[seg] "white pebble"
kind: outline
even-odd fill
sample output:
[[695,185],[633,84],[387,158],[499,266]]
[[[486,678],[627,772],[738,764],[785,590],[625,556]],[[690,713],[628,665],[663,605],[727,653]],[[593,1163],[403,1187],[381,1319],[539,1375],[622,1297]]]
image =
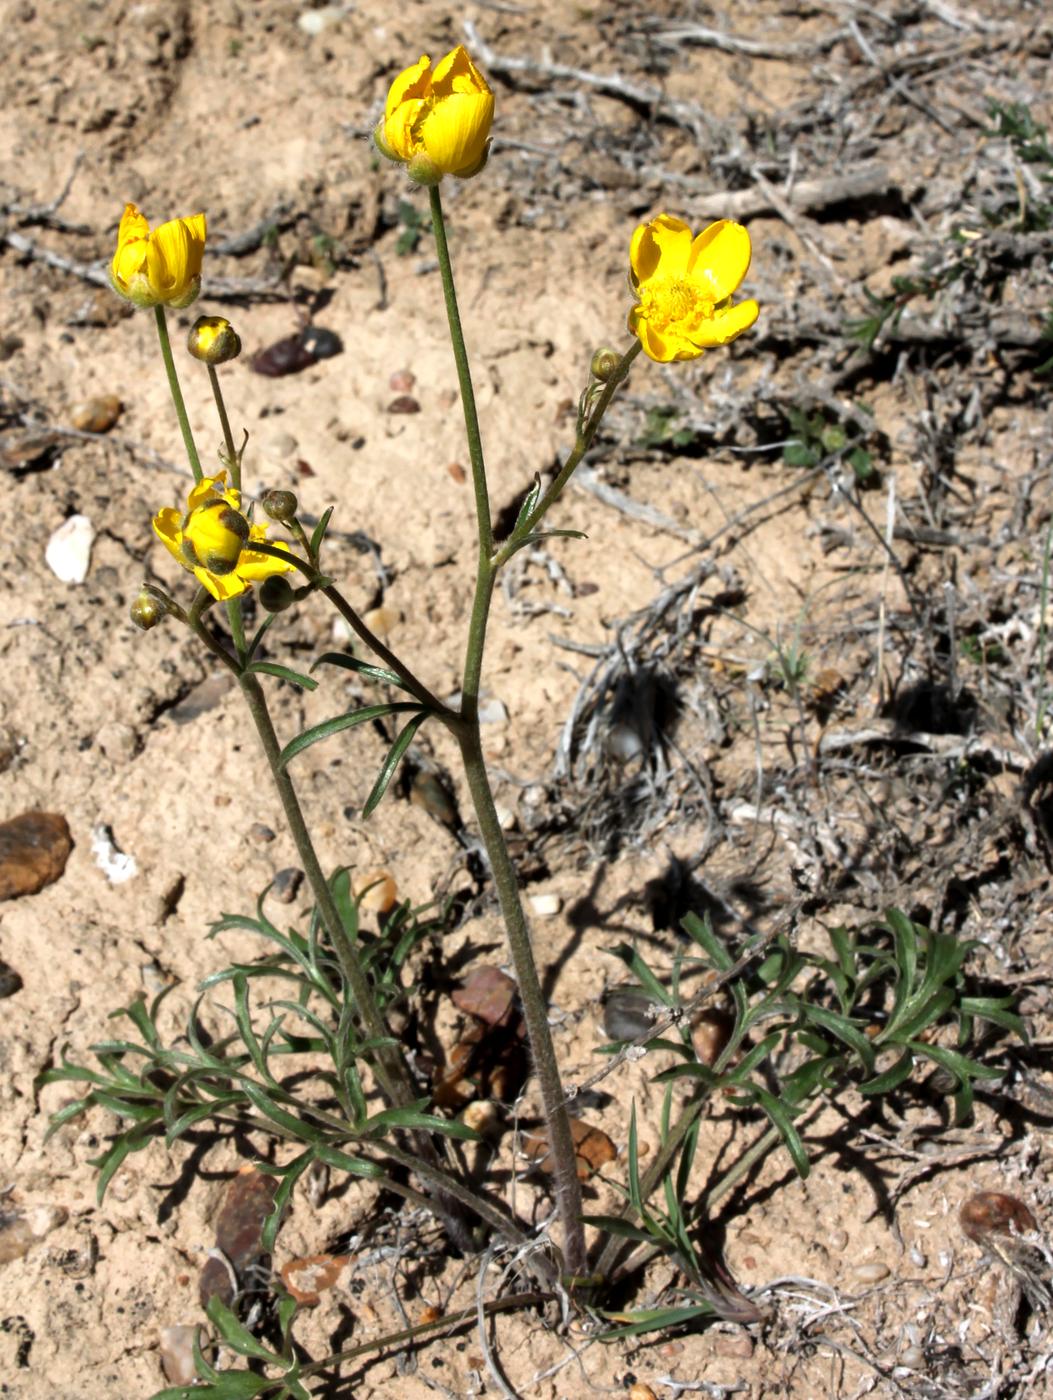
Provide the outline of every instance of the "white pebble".
[[504,832],[513,829],[516,824],[516,815],[514,811],[507,807],[497,804],[495,809],[500,827]]
[[862,1283],[877,1283],[888,1277],[890,1273],[888,1266],[878,1261],[874,1261],[860,1265],[853,1270],[853,1278]]
[[83,583],[88,573],[91,549],[95,535],[91,521],[86,515],[74,514],[53,532],[46,547],[45,560],[55,575],[63,582],[73,584]]
[[561,906],[561,898],[555,894],[535,894],[530,897],[530,904],[534,914],[540,917],[550,917],[559,913]]

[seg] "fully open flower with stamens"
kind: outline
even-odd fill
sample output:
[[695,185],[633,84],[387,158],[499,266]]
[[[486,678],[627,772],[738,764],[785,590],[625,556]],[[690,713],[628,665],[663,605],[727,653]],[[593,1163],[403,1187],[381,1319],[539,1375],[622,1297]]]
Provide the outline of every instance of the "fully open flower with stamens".
[[153,529],[164,545],[216,600],[223,601],[241,594],[253,585],[273,575],[289,572],[296,566],[252,548],[253,543],[266,540],[267,524],[250,524],[240,510],[240,493],[225,487],[226,473],[221,471],[215,478],[205,478],[190,490],[185,515],[174,508],[162,508],[153,519]]
[[112,285],[119,294],[141,308],[163,304],[178,308],[189,306],[199,294],[202,263],[206,237],[206,217],[203,213],[166,222],[152,232],[146,219],[134,204],[128,203],[125,208],[118,231],[118,246],[110,267]]
[[457,47],[433,66],[426,55],[393,81],[386,100],[384,117],[374,136],[379,150],[389,158],[406,164],[411,177],[423,184],[436,184],[446,173],[465,179],[481,171],[488,153],[490,129],[494,111],[494,94],[462,45]]
[[730,299],[745,277],[751,261],[750,235],[742,225],[726,220],[715,222],[694,237],[686,223],[664,213],[636,229],[630,247],[631,280],[640,302],[629,313],[629,329],[640,338],[644,351],[653,361],[666,362],[696,358],[706,349],[728,343],[755,323],[760,309],[752,299],[731,306]]

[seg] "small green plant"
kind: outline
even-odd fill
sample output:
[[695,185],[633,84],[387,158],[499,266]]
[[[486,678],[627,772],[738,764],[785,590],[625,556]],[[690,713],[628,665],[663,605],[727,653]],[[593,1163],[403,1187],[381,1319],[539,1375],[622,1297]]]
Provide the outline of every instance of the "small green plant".
[[[909,1091],[951,1098],[956,1123],[971,1115],[975,1084],[1002,1078],[1003,1069],[978,1055],[982,1026],[1027,1039],[1012,996],[985,996],[974,988],[965,966],[977,943],[932,931],[891,909],[882,922],[851,931],[841,926],[828,930],[829,953],[803,953],[787,935],[736,954],[705,920],[689,914],[682,922],[696,952],[679,952],[667,978],[659,975],[636,949],[624,944],[612,949],[653,1003],[655,1019],[676,1030],[676,1038],[646,1031],[636,1044],[670,1052],[681,1062],[655,1076],[655,1083],[666,1085],[659,1152],[645,1174],[640,1171],[634,1128],[629,1140],[627,1204],[622,1216],[595,1218],[611,1238],[597,1266],[603,1277],[615,1265],[622,1239],[648,1244],[678,1259],[698,1295],[686,1306],[606,1316],[618,1333],[633,1334],[713,1314],[738,1318],[749,1304],[698,1244],[697,1232],[724,1196],[781,1145],[803,1179],[810,1174],[810,1155],[798,1123],[815,1107],[850,1088],[873,1101]],[[701,1115],[717,1093],[746,1112],[763,1114],[770,1124],[729,1168],[689,1200],[688,1183],[697,1150]],[[712,1063],[702,1062],[691,1034],[692,1015],[713,991],[692,1001],[684,988],[699,975],[722,987],[731,1005],[726,1035]],[[674,1122],[672,1093],[686,1084],[690,1090]],[[647,1203],[659,1187],[664,1196],[664,1212]],[[625,1053],[625,1044],[614,1042],[608,1053]]]
[[[1015,211],[1017,228],[1022,232],[1043,232],[1053,227],[1053,149],[1048,140],[1046,127],[1036,122],[1026,104],[993,102],[989,103],[988,114],[996,123],[987,133],[991,138],[1008,139],[1014,157],[1022,164],[1033,168],[1032,173],[1039,185],[1048,192],[1048,199],[1029,196],[1022,178],[1018,179],[1018,197]],[[994,226],[1006,224],[1009,216],[1003,208],[985,210],[985,215]]]
[[676,450],[694,447],[699,443],[699,434],[693,428],[676,426],[681,412],[673,405],[664,404],[651,406],[647,411],[643,427],[637,443],[647,449]]
[[428,218],[416,206],[405,200],[400,200],[398,204],[398,216],[400,231],[395,243],[396,254],[403,257],[412,255],[417,249],[421,239],[429,225]]
[[839,423],[820,411],[809,412],[790,406],[786,411],[790,436],[783,450],[783,460],[790,466],[810,468],[831,457],[839,457],[849,464],[859,484],[872,482],[876,475],[872,454],[863,444],[869,428],[864,419],[850,419]]

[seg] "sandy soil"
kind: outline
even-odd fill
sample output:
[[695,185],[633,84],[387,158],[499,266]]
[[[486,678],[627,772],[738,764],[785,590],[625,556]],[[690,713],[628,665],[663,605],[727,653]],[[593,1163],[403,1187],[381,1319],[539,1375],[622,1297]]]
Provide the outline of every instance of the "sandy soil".
[[[0,1266],[0,1395],[81,1400],[149,1395],[161,1387],[160,1330],[204,1320],[196,1290],[227,1181],[263,1144],[204,1135],[130,1157],[99,1207],[93,1165],[117,1119],[98,1108],[44,1137],[70,1086],[35,1087],[38,1074],[114,1032],[109,1013],[172,982],[161,1025],[178,1035],[205,975],[262,951],[247,932],[204,933],[221,912],[244,912],[296,855],[237,692],[176,624],[140,635],[126,617],[144,576],[190,598],[186,579],[150,533],[149,517],[188,487],[149,313],[130,314],[99,282],[126,199],[154,220],[207,210],[210,248],[201,303],[174,318],[175,337],[202,310],[231,316],[248,352],[225,375],[231,418],[250,432],[245,487],[294,486],[308,515],[337,504],[328,567],[361,608],[384,607],[389,640],[440,696],[456,690],[473,575],[471,488],[436,268],[426,237],[405,256],[395,246],[426,199],[372,152],[367,138],[396,71],[478,33],[497,98],[494,153],[483,178],[448,188],[447,210],[497,512],[565,453],[592,349],[625,342],[627,246],[634,224],[666,208],[698,225],[727,211],[749,224],[756,256],[746,291],[765,305],[756,334],[688,366],[637,365],[590,461],[592,489],[570,489],[553,523],[588,533],[516,561],[494,609],[484,688],[497,711],[485,741],[530,895],[558,895],[559,913],[534,921],[559,1050],[571,1083],[596,1071],[604,993],[627,976],[606,948],[630,940],[668,970],[678,938],[656,914],[653,882],[692,872],[681,906],[717,911],[730,937],[789,918],[804,947],[895,904],[947,931],[981,939],[973,970],[1021,993],[1040,1055],[1048,1027],[1048,838],[1040,803],[1020,796],[1037,757],[1039,569],[1051,482],[1049,379],[1038,376],[1037,337],[1053,299],[1048,237],[991,281],[970,272],[913,300],[896,332],[869,358],[841,330],[898,276],[946,264],[955,228],[977,231],[975,266],[988,267],[982,210],[1020,183],[1007,143],[990,137],[986,101],[1023,102],[1048,123],[1051,29],[1040,5],[644,5],[478,4],[455,16],[433,0],[306,7],[281,0],[4,6],[0,411],[9,525],[0,614],[0,820],[36,809],[63,814],[74,842],[61,879],[0,906],[0,956],[21,978],[0,1023],[0,1180],[4,1210],[34,1221],[32,1247]],[[513,1392],[544,1397],[721,1385],[747,1395],[947,1394],[1045,1394],[1043,1321],[1014,1327],[1012,1279],[961,1236],[955,1212],[979,1188],[1019,1192],[1041,1222],[1050,1205],[1048,1107],[1011,1078],[980,1098],[972,1126],[953,1130],[935,1100],[908,1096],[878,1112],[848,1092],[808,1123],[809,1180],[776,1152],[726,1201],[717,1224],[730,1273],[773,1311],[769,1321],[603,1345],[538,1315],[502,1317],[493,1347]],[[436,1035],[453,1035],[448,985],[476,961],[505,962],[500,924],[473,842],[398,790],[364,823],[359,814],[385,747],[368,726],[303,755],[296,773],[325,867],[386,868],[415,905],[452,892],[465,912],[427,952]],[[346,1251],[352,1262],[296,1332],[311,1358],[476,1300],[475,1265],[450,1258],[431,1225],[386,1221],[388,1251],[366,1248],[377,1192],[336,1184],[320,1199],[298,1191],[273,1259]],[[498,1394],[471,1330],[348,1369],[318,1395]],[[618,765],[602,737],[614,711],[590,675],[619,635],[634,664],[677,694],[644,765]],[[878,477],[858,491],[843,461],[811,472],[782,459],[793,407],[857,425]],[[655,1056],[623,1068],[582,1106],[624,1154],[633,1099],[646,1143],[657,1143],[661,1101]],[[881,746],[892,730],[950,735],[930,695],[965,688],[983,756],[964,782],[961,747]],[[343,353],[281,379],[253,373],[250,355],[312,322],[340,336]],[[273,709],[285,738],[369,692],[332,674],[309,696],[275,683]],[[317,601],[278,624],[271,654],[299,669],[344,638]],[[706,1120],[696,1184],[758,1136],[762,1122],[721,1107]],[[74,513],[95,529],[87,579],[64,584],[44,562],[48,539]],[[192,426],[205,454],[220,441],[206,379],[185,375]],[[435,728],[416,747],[470,812],[450,742]],[[110,394],[124,407],[103,436],[69,434],[85,401]],[[135,863],[135,877],[114,883],[92,849],[100,826]],[[862,172],[859,194],[795,200],[794,188]],[[615,1210],[624,1157],[589,1188],[589,1210]],[[809,659],[797,691],[780,681],[776,652],[799,646]],[[656,598],[695,572],[660,627],[640,629]],[[642,1307],[677,1281],[657,1264],[628,1302]],[[540,1223],[549,1201],[537,1178],[514,1187]],[[598,716],[599,739],[566,741],[570,715]],[[499,1189],[513,1190],[510,1134],[492,1164]],[[274,917],[302,925],[311,905],[304,888]],[[898,514],[892,561],[882,543],[892,482]],[[224,242],[271,227],[238,257]],[[888,704],[921,689],[926,712]],[[408,383],[419,413],[391,410]]]

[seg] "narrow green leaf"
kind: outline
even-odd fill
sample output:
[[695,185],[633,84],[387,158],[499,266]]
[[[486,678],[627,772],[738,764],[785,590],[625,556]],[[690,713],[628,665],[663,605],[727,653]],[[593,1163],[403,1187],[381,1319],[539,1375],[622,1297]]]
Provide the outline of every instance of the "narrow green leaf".
[[597,1340],[617,1340],[657,1330],[663,1330],[690,1322],[700,1318],[713,1316],[714,1310],[708,1303],[687,1307],[646,1309],[625,1313],[602,1312],[600,1316],[617,1323],[625,1323],[598,1335]]
[[513,537],[523,527],[535,508],[541,492],[541,481],[539,473],[535,473],[533,482],[527,491],[520,506],[512,533]]
[[859,1093],[869,1096],[888,1094],[909,1078],[913,1068],[914,1058],[910,1050],[907,1050],[886,1070],[859,1086]]
[[319,551],[330,521],[334,509],[331,505],[325,511],[312,532],[309,547],[311,557],[317,559]]
[[282,750],[279,760],[282,766],[287,766],[291,759],[312,745],[337,733],[394,713],[420,711],[421,707],[417,702],[392,702],[371,706],[331,718],[299,734]]
[[384,1175],[383,1168],[377,1163],[369,1159],[353,1157],[331,1146],[323,1144],[314,1147],[314,1156],[320,1161],[336,1169],[369,1179],[375,1179]]
[[105,1154],[98,1158],[90,1159],[90,1164],[101,1168],[96,1191],[97,1205],[102,1205],[108,1185],[126,1158],[134,1152],[146,1146],[150,1135],[142,1133],[139,1129],[130,1129],[115,1140]]
[[413,717],[404,727],[395,740],[382,766],[375,783],[362,809],[362,819],[368,818],[382,799],[401,759],[418,731],[431,712],[426,710]]
[[685,931],[707,955],[718,972],[726,972],[733,966],[735,961],[725,943],[714,932],[708,915],[702,918],[690,911],[681,921],[681,926]]
[[260,1343],[239,1320],[218,1295],[214,1294],[209,1300],[206,1309],[206,1313],[225,1343],[240,1355],[272,1363],[280,1362],[281,1358]]
[[769,1117],[779,1132],[786,1147],[802,1180],[807,1179],[810,1172],[810,1163],[802,1141],[793,1123],[791,1114],[780,1100],[758,1086],[753,1086],[752,1091],[757,1103]]
[[480,1134],[461,1122],[426,1113],[411,1107],[401,1107],[381,1111],[367,1120],[362,1129],[363,1134],[373,1136],[385,1133],[389,1127],[416,1128],[439,1132],[449,1136],[468,1141],[480,1141]]
[[322,1136],[319,1130],[295,1115],[282,1108],[256,1084],[248,1080],[242,1080],[246,1096],[258,1111],[297,1138],[314,1144]]
[[331,665],[347,669],[380,682],[390,684],[404,690],[406,689],[404,682],[394,671],[361,660],[349,654],[328,652],[317,658],[312,665],[311,671],[322,665]]
[[643,989],[661,1006],[669,1007],[673,1004],[669,992],[651,972],[637,950],[624,943],[606,951],[622,961],[632,972]]
[[246,672],[252,674],[263,674],[273,676],[291,683],[309,691],[317,690],[319,682],[310,677],[278,663],[262,661],[256,661],[246,667]]
[[273,1253],[277,1233],[294,1188],[301,1175],[310,1165],[314,1157],[313,1149],[307,1149],[284,1168],[281,1180],[274,1196],[272,1208],[266,1219],[261,1235],[261,1248],[267,1254]]
[[998,997],[975,997],[967,996],[960,999],[958,1009],[961,1015],[979,1018],[1017,1034],[1026,1044],[1028,1040],[1028,1030],[1023,1018],[1009,1009],[1016,1004],[1016,998],[1012,996]]
[[642,1243],[654,1243],[653,1237],[644,1230],[632,1225],[621,1217],[601,1215],[583,1215],[583,1222],[608,1234]]
[[825,1008],[814,1004],[806,1004],[804,1012],[809,1022],[817,1024],[855,1052],[868,1072],[873,1072],[875,1053],[872,1041],[851,1022],[847,1018]]
[[635,1101],[633,1099],[628,1137],[627,1150],[629,1201],[637,1215],[642,1216],[644,1211],[644,1205],[639,1174],[638,1139]]
[[946,1047],[919,1041],[911,1041],[910,1047],[916,1055],[924,1056],[954,1075],[962,1082],[972,1079],[993,1080],[1003,1078],[1005,1070],[983,1064]]

